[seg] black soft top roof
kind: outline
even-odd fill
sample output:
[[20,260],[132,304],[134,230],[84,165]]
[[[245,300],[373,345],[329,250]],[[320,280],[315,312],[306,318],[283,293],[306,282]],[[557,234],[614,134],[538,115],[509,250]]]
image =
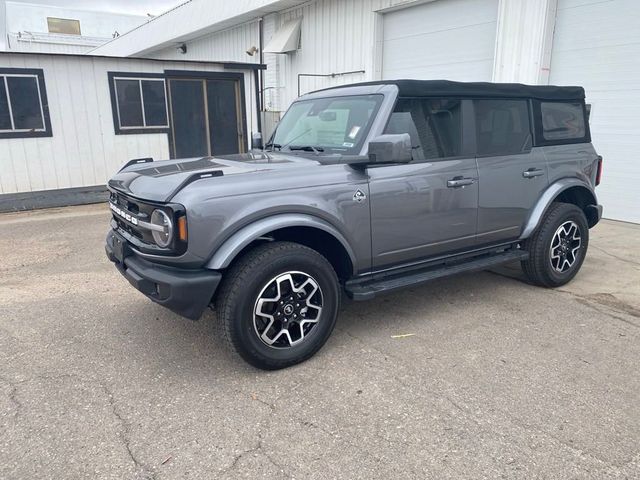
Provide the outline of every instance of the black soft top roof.
[[471,97],[483,97],[534,98],[544,100],[581,100],[585,98],[584,88],[577,86],[556,86],[528,85],[512,83],[466,82],[459,82],[444,80],[387,80],[359,83],[334,87],[326,90],[350,86],[396,85],[398,87],[400,96],[407,97],[440,96]]

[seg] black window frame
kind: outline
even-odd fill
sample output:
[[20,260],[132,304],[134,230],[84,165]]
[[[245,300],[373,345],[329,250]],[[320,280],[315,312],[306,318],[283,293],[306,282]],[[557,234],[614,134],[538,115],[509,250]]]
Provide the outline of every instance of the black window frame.
[[[7,68],[0,68],[0,88],[5,89],[9,106],[12,104],[5,79],[8,77],[32,77],[36,78],[39,95],[39,101],[43,124],[43,129],[18,129],[0,130],[0,139],[17,138],[32,138],[51,137],[53,136],[49,111],[49,108],[43,69]],[[12,116],[11,120],[13,125],[14,121]]]
[[[169,100],[169,95],[167,77],[164,73],[147,73],[125,72],[108,72],[108,77],[114,130],[116,135],[170,133],[171,128],[170,123]],[[116,80],[138,80],[139,84],[145,80],[158,81],[162,81],[164,86],[166,123],[166,126],[121,126],[119,107],[117,99]],[[141,92],[141,105],[144,119],[144,99]]]
[[[551,146],[572,144],[591,143],[591,138],[589,117],[584,99],[550,100],[545,100],[533,99],[534,129],[534,146]],[[568,139],[550,140],[545,139],[543,131],[543,127],[541,105],[543,103],[580,103],[582,107],[583,113],[585,133],[583,137],[573,138]]]
[[[478,158],[482,158],[502,156],[514,156],[526,154],[529,154],[534,146],[536,146],[536,126],[533,116],[534,109],[532,108],[531,99],[520,97],[471,97],[473,129],[473,140],[475,156]],[[476,101],[520,101],[525,103],[527,107],[529,127],[529,131],[531,139],[528,149],[515,153],[496,153],[482,154],[479,152],[478,131],[478,124],[476,114]]]

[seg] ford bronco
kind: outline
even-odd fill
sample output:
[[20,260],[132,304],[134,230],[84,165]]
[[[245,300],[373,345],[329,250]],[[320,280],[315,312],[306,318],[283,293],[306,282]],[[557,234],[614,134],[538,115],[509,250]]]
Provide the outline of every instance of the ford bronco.
[[157,161],[141,159],[128,162],[108,183],[112,220],[106,243],[106,254],[130,283],[152,300],[188,318],[198,319],[209,304],[214,305],[229,344],[248,362],[262,369],[279,369],[306,360],[321,348],[334,328],[343,291],[353,300],[362,300],[457,273],[486,269],[505,262],[519,261],[531,284],[554,288],[570,281],[581,267],[587,251],[590,229],[600,220],[602,211],[593,188],[600,182],[602,159],[592,147],[583,88],[438,81],[403,80],[374,82],[337,87],[304,95],[291,105],[264,149],[238,155]]

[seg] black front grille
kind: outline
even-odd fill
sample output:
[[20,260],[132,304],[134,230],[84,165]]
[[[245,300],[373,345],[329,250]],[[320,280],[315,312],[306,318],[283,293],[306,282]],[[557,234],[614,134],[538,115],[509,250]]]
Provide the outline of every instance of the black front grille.
[[[150,222],[151,213],[156,207],[131,198],[119,192],[110,192],[110,202],[137,219],[141,221]],[[128,221],[112,211],[112,215],[116,223],[121,230],[128,233],[138,239],[142,242],[151,246],[155,246],[151,232],[137,227]]]
[[[112,210],[112,215],[113,221],[112,226],[118,230],[134,248],[146,253],[161,255],[181,255],[187,250],[187,243],[175,239],[169,247],[166,248],[158,247],[153,238],[151,231],[137,226]],[[155,209],[161,209],[171,216],[175,223],[179,216],[185,215],[185,211],[183,206],[178,204],[153,204],[144,202],[129,196],[119,191],[111,190],[110,195],[110,203],[128,215],[142,222],[150,223],[151,215]]]

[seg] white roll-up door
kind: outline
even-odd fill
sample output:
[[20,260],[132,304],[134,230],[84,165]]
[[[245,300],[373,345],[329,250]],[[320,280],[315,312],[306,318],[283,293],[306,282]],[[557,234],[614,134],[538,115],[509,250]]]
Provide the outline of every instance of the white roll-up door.
[[384,79],[414,78],[419,79],[444,79],[462,81],[491,81],[494,59],[498,5],[498,0],[439,0],[383,14],[383,44],[382,75]]
[[600,202],[604,205],[604,217],[640,223],[640,106],[640,0],[612,0],[604,2],[595,2],[591,0],[559,0],[552,52],[550,83],[560,85],[581,85],[585,87],[588,103],[592,105],[590,122],[593,142],[596,149],[604,158],[603,182],[597,190]]

